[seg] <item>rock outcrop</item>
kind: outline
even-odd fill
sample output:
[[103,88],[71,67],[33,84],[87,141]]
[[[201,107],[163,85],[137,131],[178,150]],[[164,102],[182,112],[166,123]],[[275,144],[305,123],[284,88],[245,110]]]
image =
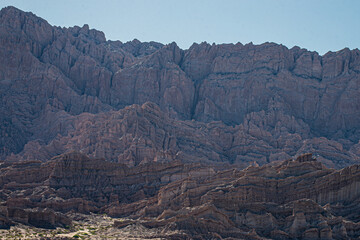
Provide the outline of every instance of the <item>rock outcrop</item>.
[[139,224],[147,228],[155,228],[173,230],[179,230],[185,234],[182,238],[224,238],[228,237],[246,239],[354,239],[360,236],[359,212],[360,194],[360,165],[353,165],[341,170],[329,169],[309,154],[300,156],[294,160],[279,161],[261,166],[250,166],[242,170],[230,166],[224,171],[217,165],[185,163],[175,160],[171,162],[143,163],[130,168],[123,164],[110,162],[103,159],[94,159],[77,152],[72,152],[54,158],[46,162],[34,161],[25,161],[18,163],[2,163],[0,167],[0,213],[1,227],[7,227],[12,224],[20,223],[49,228],[71,224],[71,219],[65,214],[71,212],[86,213],[106,213],[113,217],[127,217],[126,221],[116,221],[113,227],[122,228],[134,224]]
[[[135,39],[131,42],[107,41],[103,33],[87,26],[66,28],[55,27],[31,13],[26,13],[13,7],[6,7],[0,11],[0,155],[2,160],[45,160],[69,150],[75,149],[94,157],[101,157],[133,166],[142,162],[179,159],[183,160],[237,163],[246,167],[250,161],[263,164],[307,152],[313,152],[320,161],[331,167],[341,168],[359,162],[360,150],[359,100],[360,53],[358,49],[353,50],[345,49],[334,53],[330,52],[322,56],[297,47],[291,49],[272,43],[257,45],[228,44],[212,45],[206,43],[196,44],[184,51],[174,43],[163,45],[155,42],[143,43]],[[124,115],[123,120],[114,120],[120,115]],[[133,123],[135,129],[127,129]]]
[[[156,196],[145,203],[141,203],[141,208],[136,208],[140,203],[121,204],[114,209],[132,209],[134,213],[130,217],[139,221],[145,226],[159,227],[164,226],[181,229],[193,236],[200,238],[216,238],[216,233],[224,238],[231,237],[245,239],[261,239],[266,238],[281,239],[354,239],[360,236],[359,212],[356,206],[359,202],[360,192],[360,167],[356,165],[337,171],[327,168],[309,155],[305,155],[293,160],[289,160],[259,167],[251,166],[243,171],[233,170],[219,171],[211,175],[196,177],[189,177],[169,184],[161,188]],[[130,212],[116,211],[110,208],[109,213],[115,216],[128,216]],[[340,209],[352,209],[346,213],[340,214],[333,209],[336,205]]]
[[43,163],[39,161],[24,161],[17,163],[2,163],[0,167],[0,191],[2,226],[8,226],[16,222],[44,227],[64,226],[72,223],[62,214],[71,211],[82,213],[97,213],[104,212],[108,205],[112,204],[137,202],[155,195],[161,186],[191,176],[209,175],[213,173],[214,169],[196,164],[185,165],[178,161],[167,163],[143,164],[134,168],[128,168],[125,164],[112,163],[103,159],[91,159],[84,155],[77,152],[72,152],[67,154],[61,155]]
[[273,130],[264,130],[268,116],[263,112],[259,114],[252,114],[248,116],[248,121],[236,126],[228,126],[221,122],[214,122],[206,123],[195,121],[172,119],[155,104],[148,102],[141,106],[137,105],[132,105],[120,110],[94,114],[84,113],[74,116],[70,116],[64,121],[68,127],[67,133],[63,135],[58,135],[52,140],[47,143],[37,140],[29,141],[25,146],[23,151],[16,155],[7,156],[8,161],[29,160],[38,160],[45,161],[59,154],[70,151],[75,150],[96,158],[104,158],[110,161],[125,164],[130,167],[145,163],[158,162],[170,162],[177,160],[187,163],[206,163],[222,165],[225,169],[228,164],[235,164],[240,167],[247,167],[250,163],[262,165],[266,163],[289,158],[294,155],[298,155],[307,152],[313,152],[317,155],[319,160],[328,166],[338,168],[347,166],[358,162],[359,158],[356,152],[351,149],[345,149],[343,145],[335,141],[323,137],[307,139],[296,132],[290,133],[292,128],[299,129],[306,128],[302,121],[297,122],[288,116],[279,115],[278,122],[278,127]]

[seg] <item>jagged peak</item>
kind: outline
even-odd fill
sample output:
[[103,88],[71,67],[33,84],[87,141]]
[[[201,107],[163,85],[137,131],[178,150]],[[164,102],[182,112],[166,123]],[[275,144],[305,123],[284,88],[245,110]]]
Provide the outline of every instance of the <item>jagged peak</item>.
[[5,19],[8,19],[9,21],[8,23],[12,25],[10,26],[14,26],[14,18],[18,18],[22,23],[23,25],[26,18],[29,18],[35,21],[36,22],[44,23],[48,24],[48,22],[44,19],[38,16],[31,12],[26,12],[19,9],[13,6],[8,6],[6,7],[1,9],[0,12],[0,23],[3,24],[5,23]]
[[95,29],[91,29],[88,24],[85,24],[81,27],[77,26],[66,28],[62,28],[66,31],[67,29],[74,34],[82,34],[92,39],[97,43],[104,43],[106,42],[106,38],[104,33],[101,31]]
[[156,42],[154,41],[146,42],[142,42],[139,40],[135,38],[134,40],[128,41],[124,43],[120,43],[122,49],[132,54],[133,56],[138,57],[142,57],[148,55],[150,55],[155,52],[162,48],[164,45],[161,43]]
[[90,29],[89,30],[89,25],[88,24],[84,24],[82,28],[84,31],[89,31]]
[[3,14],[15,13],[18,14],[23,12],[23,11],[13,6],[9,6],[2,8],[0,11],[0,15]]
[[[41,18],[30,12],[25,12],[14,7],[10,6],[9,7],[3,8],[0,12],[0,24],[8,28],[9,28],[8,32],[18,32],[22,31],[32,40],[37,43],[41,46],[44,46],[53,40],[54,28],[45,20]],[[36,55],[40,54],[38,50],[35,54]]]
[[[229,43],[231,44],[224,44],[226,43],[218,44],[210,44],[205,41],[199,43],[194,42],[187,50],[200,47],[222,46],[225,45],[234,45],[246,47],[256,47],[269,45],[276,46],[280,46],[290,50],[299,50],[299,49],[318,54],[318,55],[322,57],[327,56],[331,56],[340,54],[344,54],[344,52],[353,52],[353,51],[357,52],[360,50],[356,48],[354,49],[350,49],[347,47],[337,51],[329,51],[322,55],[319,54],[315,51],[311,51],[304,48],[301,48],[297,46],[291,47],[293,48],[288,48],[284,45],[273,42],[266,42],[258,44],[254,44],[253,42],[248,42],[250,43],[243,44],[239,42],[235,44]],[[48,24],[48,22],[40,17],[37,16],[31,12],[26,12],[13,6],[8,6],[0,9],[0,19],[6,16],[24,16],[29,17]],[[90,29],[89,24],[84,24],[83,27],[79,27],[82,31],[89,32],[93,35],[98,35],[97,40],[101,42],[106,41],[105,34],[101,31],[94,29]],[[126,44],[132,44],[136,45],[143,44],[164,44],[151,41],[149,42],[142,42],[136,38],[132,40],[125,43]],[[166,46],[171,45],[175,43],[177,46],[176,42],[173,42],[166,45]],[[1,24],[1,19],[0,22]]]
[[137,44],[135,45],[140,44],[142,43],[142,42],[136,38],[135,37],[132,41],[128,41],[128,43]]
[[173,48],[179,48],[176,42],[174,41],[166,45],[166,47]]
[[[192,44],[188,50],[189,51],[193,49],[203,48],[208,47],[209,47],[213,46],[205,41],[201,42],[200,44],[195,42]],[[215,46],[218,46],[216,43]]]

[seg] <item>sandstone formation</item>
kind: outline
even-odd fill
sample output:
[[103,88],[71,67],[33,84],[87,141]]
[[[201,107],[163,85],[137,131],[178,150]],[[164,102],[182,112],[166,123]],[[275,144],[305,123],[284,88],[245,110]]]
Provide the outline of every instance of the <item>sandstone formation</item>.
[[167,231],[180,230],[183,234],[179,238],[207,239],[212,238],[262,239],[266,238],[285,239],[354,239],[360,236],[360,165],[354,165],[340,170],[328,169],[310,154],[302,155],[294,160],[279,161],[261,166],[250,166],[243,170],[236,168],[222,170],[216,166],[189,163],[185,165],[179,161],[160,163],[145,163],[129,168],[123,164],[110,162],[103,159],[93,159],[77,152],[66,153],[43,163],[39,161],[25,161],[18,163],[3,163],[0,168],[1,227],[6,227],[12,224],[21,223],[44,227],[64,226],[72,223],[66,214],[72,212],[87,213],[105,213],[113,217],[125,217],[129,220],[115,222],[114,227],[121,228],[138,223],[147,228],[158,228]]
[[[263,164],[307,152],[313,152],[320,161],[331,167],[341,168],[359,162],[360,151],[359,100],[360,53],[358,49],[353,50],[345,49],[335,53],[330,52],[322,56],[297,47],[289,49],[284,46],[271,43],[256,45],[229,44],[211,45],[206,43],[196,44],[184,51],[174,43],[163,45],[155,42],[143,43],[135,39],[131,42],[107,41],[103,33],[87,26],[66,28],[55,27],[31,13],[26,13],[13,7],[7,7],[0,11],[0,127],[0,155],[2,160],[44,160],[70,150],[76,149],[94,157],[102,157],[132,166],[144,161],[168,160],[179,158],[191,161],[203,160],[217,162],[241,163],[245,166],[254,161]],[[153,119],[151,113],[139,116],[139,106],[146,104],[146,109],[140,111],[154,112],[161,119]],[[132,122],[141,123],[143,129],[133,130],[125,129]],[[108,126],[100,122],[107,119],[112,127],[111,134]],[[125,116],[123,120],[114,120],[119,114]],[[152,135],[153,128],[157,130],[158,138]],[[194,157],[194,140],[198,154]],[[117,124],[125,128],[120,131]],[[182,154],[191,155],[182,158]],[[84,140],[91,135],[92,139]]]
[[114,203],[133,203],[154,196],[160,188],[168,183],[191,176],[212,175],[214,169],[196,164],[185,165],[179,162],[143,164],[135,168],[129,168],[125,165],[117,163],[112,163],[103,159],[91,159],[77,152],[74,152],[58,156],[44,163],[37,161],[24,161],[17,163],[2,163],[0,167],[0,183],[1,215],[2,227],[10,226],[13,221],[37,226],[45,223],[52,227],[58,225],[67,225],[71,223],[60,212],[65,213],[71,211],[83,213],[95,213],[104,212],[108,205]]
[[[327,168],[322,164],[313,159],[311,154],[307,154],[296,159],[265,165],[261,167],[250,167],[242,171],[232,170],[220,171],[209,176],[191,177],[171,183],[160,189],[155,199],[150,199],[145,208],[135,212],[132,217],[141,220],[145,226],[166,226],[183,229],[191,235],[206,239],[213,238],[218,234],[223,238],[228,237],[250,239],[261,239],[265,238],[278,239],[354,239],[359,237],[360,231],[359,199],[360,193],[360,167],[356,165],[337,171]],[[339,215],[333,207],[350,210]],[[128,208],[127,204],[122,204],[118,208]],[[138,203],[132,203],[129,207],[136,205]],[[114,215],[114,209],[109,213]]]

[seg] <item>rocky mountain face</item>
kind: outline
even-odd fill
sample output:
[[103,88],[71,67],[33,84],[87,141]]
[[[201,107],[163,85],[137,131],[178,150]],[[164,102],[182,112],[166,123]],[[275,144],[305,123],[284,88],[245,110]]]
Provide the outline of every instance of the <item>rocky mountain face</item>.
[[[174,43],[163,45],[155,42],[143,43],[137,40],[125,43],[118,41],[106,41],[104,34],[87,26],[67,28],[54,27],[31,13],[25,13],[13,7],[7,7],[0,11],[0,121],[1,125],[0,152],[1,160],[32,159],[44,160],[73,149],[78,150],[90,155],[124,163],[132,166],[144,161],[171,160],[182,154],[191,155],[183,158],[193,162],[202,159],[207,161],[237,163],[247,166],[249,162],[255,161],[261,164],[312,151],[327,166],[339,168],[359,162],[360,150],[360,96],[360,51],[345,49],[335,53],[330,52],[322,56],[297,47],[291,49],[272,43],[265,43],[261,45],[245,44],[233,44],[211,45],[206,43],[194,44],[187,50],[182,50]],[[188,154],[194,151],[194,141],[198,154]],[[146,107],[133,106],[147,103]],[[139,110],[149,112],[142,115]],[[129,124],[135,125],[129,130]]]
[[268,131],[264,130],[264,120],[261,116],[265,117],[265,113],[249,118],[249,122],[234,126],[228,126],[221,122],[212,122],[206,123],[197,121],[181,120],[171,118],[156,105],[150,102],[140,105],[132,105],[120,110],[104,112],[96,114],[84,113],[66,118],[64,122],[69,129],[66,135],[58,135],[46,145],[38,140],[30,141],[26,144],[24,150],[16,155],[8,156],[8,160],[16,161],[23,160],[38,160],[45,161],[52,157],[65,152],[76,150],[96,158],[104,158],[110,161],[122,163],[130,167],[145,163],[158,162],[170,162],[177,160],[186,163],[204,163],[226,167],[231,164],[244,168],[251,164],[258,164],[262,165],[270,162],[287,159],[293,155],[297,155],[307,151],[321,153],[318,159],[332,167],[344,167],[360,160],[358,156],[354,151],[344,149],[342,145],[335,141],[323,137],[307,139],[296,132],[290,133],[292,128],[301,130],[302,125],[293,119],[282,116],[282,120],[278,122],[280,128]]
[[0,195],[2,202],[0,208],[0,221],[2,228],[19,222],[36,226],[47,227],[63,226],[71,224],[71,219],[67,217],[69,212],[92,213],[106,213],[113,217],[127,217],[125,221],[115,221],[113,227],[121,229],[131,224],[140,224],[147,228],[158,228],[159,236],[151,237],[161,237],[161,233],[178,230],[181,234],[170,239],[219,239],[223,238],[252,239],[354,239],[360,236],[360,165],[355,165],[339,170],[329,169],[308,154],[300,156],[294,160],[281,161],[260,166],[250,166],[243,170],[234,169],[220,170],[216,167],[205,164],[193,163],[185,164],[180,161],[160,163],[146,163],[130,168],[123,164],[110,162],[103,159],[93,159],[77,152],[74,152],[58,156],[46,162],[34,161],[25,161],[14,163],[3,163],[0,167]]
[[131,42],[109,41],[102,32],[92,29],[88,25],[65,28],[52,26],[39,17],[12,7],[0,10],[0,229],[19,223],[40,227],[52,228],[71,225],[70,213],[105,213],[112,217],[128,219],[115,222],[114,227],[121,229],[133,224],[160,230],[157,237],[162,237],[161,232],[178,232],[174,239],[220,239],[224,238],[261,239],[354,239],[360,236],[360,121],[360,51],[347,49],[322,55],[295,47],[290,49],[274,43],[254,44],[193,44],[188,50],[182,50],[174,43],[166,45],[154,42],[143,43],[135,39]]

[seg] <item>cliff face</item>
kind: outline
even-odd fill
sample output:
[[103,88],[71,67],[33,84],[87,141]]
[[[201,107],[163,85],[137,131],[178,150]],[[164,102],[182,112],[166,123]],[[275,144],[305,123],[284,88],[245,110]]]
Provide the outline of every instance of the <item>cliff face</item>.
[[[179,161],[174,161],[170,163],[158,163],[144,164],[130,169],[125,165],[117,163],[112,163],[103,159],[91,159],[79,152],[73,152],[58,156],[43,163],[39,161],[23,161],[15,163],[1,163],[0,168],[0,198],[1,202],[0,223],[0,229],[15,223],[23,223],[43,227],[65,226],[71,224],[71,220],[63,214],[72,211],[82,213],[103,213],[111,204],[140,202],[157,194],[159,188],[171,182],[191,176],[208,175],[213,173],[214,169],[197,164],[183,164]],[[38,222],[44,219],[49,218],[53,219],[48,226]],[[34,223],[29,220],[34,212]],[[131,209],[125,210],[131,212]]]
[[[49,227],[69,225],[71,220],[66,213],[72,212],[89,213],[106,213],[113,217],[127,217],[129,221],[115,222],[114,227],[122,228],[132,224],[140,224],[147,228],[158,228],[166,231],[179,230],[184,234],[179,239],[197,238],[202,239],[231,237],[245,239],[259,239],[263,238],[282,239],[354,239],[360,236],[359,212],[360,194],[360,168],[358,164],[340,170],[328,169],[309,154],[296,158],[260,166],[251,166],[243,170],[233,169],[221,170],[216,166],[205,164],[184,164],[179,161],[163,163],[144,163],[131,168],[119,163],[112,163],[103,159],[93,159],[77,152],[74,152],[58,156],[43,163],[39,161],[25,161],[18,163],[3,163],[0,167],[0,195],[1,201],[0,226],[5,227],[18,222],[43,227]],[[158,233],[161,238],[161,230]]]
[[83,213],[105,213],[114,217],[127,217],[128,221],[115,223],[115,227],[121,228],[133,224],[156,229],[163,231],[180,231],[179,239],[199,238],[288,239],[349,239],[360,237],[360,141],[360,51],[346,49],[322,56],[297,47],[290,49],[273,43],[253,44],[193,44],[188,50],[182,50],[174,43],[164,45],[155,42],[143,43],[135,39],[131,42],[107,41],[103,33],[87,26],[67,28],[54,27],[31,13],[26,13],[12,7],[0,10],[0,194],[0,229],[18,223],[50,228],[72,224],[68,212]]
[[113,162],[119,162],[131,167],[141,164],[155,162],[171,162],[177,160],[186,163],[204,163],[221,165],[225,168],[230,163],[243,168],[255,162],[260,165],[279,160],[283,160],[307,151],[321,153],[320,160],[330,166],[343,167],[356,163],[359,159],[354,151],[345,149],[337,142],[323,137],[308,139],[297,132],[291,133],[292,129],[308,129],[304,123],[283,115],[279,115],[278,122],[279,128],[264,130],[266,114],[262,112],[258,115],[248,116],[248,122],[235,126],[228,126],[221,122],[202,123],[204,122],[172,119],[155,104],[148,102],[141,106],[137,105],[132,105],[118,111],[112,111],[95,114],[85,113],[64,118],[59,127],[68,127],[67,134],[57,136],[46,144],[38,140],[29,141],[25,146],[23,151],[16,155],[7,156],[7,160],[37,160],[46,161],[52,157],[62,153],[74,150],[80,151],[92,157],[103,158]]
[[[87,26],[67,28],[53,27],[44,20],[30,13],[23,12],[13,7],[7,7],[0,11],[0,122],[1,126],[0,147],[1,159],[9,159],[46,159],[70,149],[83,150],[88,154],[126,163],[135,165],[146,159],[153,161],[156,155],[167,155],[163,159],[173,159],[177,152],[192,148],[193,140],[201,143],[199,158],[215,161],[246,163],[256,161],[261,164],[305,152],[314,152],[326,165],[340,168],[359,161],[360,117],[359,83],[360,79],[360,51],[345,49],[335,53],[330,52],[322,56],[297,47],[289,49],[281,45],[266,43],[259,45],[225,44],[221,45],[195,44],[187,50],[182,50],[174,43],[164,46],[156,42],[142,43],[137,40],[130,42],[106,41],[104,34]],[[108,119],[113,125],[117,114],[132,115],[125,121],[147,122],[144,126],[147,131],[136,130],[125,130],[120,131],[114,125],[109,137],[105,126],[101,121]],[[150,107],[161,117],[154,119],[147,115],[141,116],[131,113],[138,106],[125,107],[134,104],[141,105],[150,101],[159,107]],[[170,136],[174,138],[190,138],[188,145],[170,140],[171,147],[160,143]],[[99,137],[110,138],[114,135],[123,139],[119,149],[113,146],[119,140],[99,141]],[[146,145],[148,149],[141,153],[134,153],[134,144]],[[151,135],[150,126],[162,128],[157,138]],[[91,134],[95,143],[81,140]],[[85,120],[90,121],[88,127],[80,123]],[[184,132],[176,131],[172,128],[185,128]],[[67,144],[64,139],[71,140],[72,145]],[[176,153],[165,152],[170,149]]]

